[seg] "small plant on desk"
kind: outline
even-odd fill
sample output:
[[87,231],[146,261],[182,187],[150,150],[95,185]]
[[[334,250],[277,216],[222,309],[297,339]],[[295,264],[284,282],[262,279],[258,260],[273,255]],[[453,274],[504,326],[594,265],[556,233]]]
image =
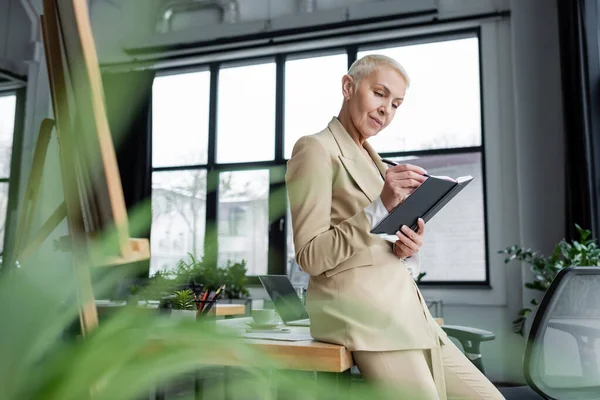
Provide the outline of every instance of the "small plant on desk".
[[194,293],[188,289],[183,290],[174,291],[175,297],[172,301],[172,310],[195,310],[196,306],[194,301],[195,299]]

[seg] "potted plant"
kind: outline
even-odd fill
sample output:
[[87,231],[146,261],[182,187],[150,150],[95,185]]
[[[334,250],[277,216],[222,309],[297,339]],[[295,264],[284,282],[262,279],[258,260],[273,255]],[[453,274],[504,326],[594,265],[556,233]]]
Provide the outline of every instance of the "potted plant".
[[[568,241],[563,239],[556,245],[551,256],[546,257],[531,249],[513,245],[498,252],[506,255],[505,264],[515,260],[529,264],[534,276],[533,280],[524,284],[526,288],[545,293],[556,276],[563,269],[572,266],[600,266],[600,250],[595,239],[591,237],[591,231],[582,228],[576,224],[575,226],[579,234],[579,240]],[[523,335],[524,326],[528,316],[538,304],[537,298],[532,298],[530,303],[533,307],[527,307],[520,310],[517,317],[513,322],[513,332]]]
[[212,263],[206,262],[201,259],[196,258],[192,253],[188,253],[186,258],[182,258],[177,264],[173,274],[181,290],[187,288],[193,290],[200,287],[204,290],[208,290],[215,291],[224,283],[224,271]]
[[193,292],[187,288],[183,290],[178,290],[174,292],[174,297],[171,301],[172,310],[171,315],[179,317],[188,318],[195,318],[196,314],[196,310],[195,297]]
[[223,282],[226,286],[224,291],[225,297],[220,301],[225,303],[234,304],[244,304],[246,311],[246,315],[250,314],[252,300],[247,289],[248,280],[247,275],[246,261],[234,262],[228,260],[225,266],[221,269],[223,272]]
[[248,279],[246,275],[247,271],[245,260],[233,263],[231,260],[228,260],[223,272],[224,280],[224,284],[226,285],[225,292],[226,297],[230,299],[243,299],[248,297],[249,295],[247,288]]

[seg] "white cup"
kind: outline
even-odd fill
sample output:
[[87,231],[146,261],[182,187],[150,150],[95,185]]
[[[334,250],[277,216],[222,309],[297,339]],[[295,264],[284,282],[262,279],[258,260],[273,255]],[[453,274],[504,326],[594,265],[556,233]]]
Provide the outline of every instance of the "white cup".
[[257,325],[264,325],[275,324],[279,322],[278,317],[274,309],[253,309],[252,312],[252,317],[254,321]]

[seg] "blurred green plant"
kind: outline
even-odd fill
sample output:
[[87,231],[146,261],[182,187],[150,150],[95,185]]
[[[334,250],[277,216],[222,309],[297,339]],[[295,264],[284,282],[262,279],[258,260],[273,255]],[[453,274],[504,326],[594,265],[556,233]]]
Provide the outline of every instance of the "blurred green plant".
[[[205,381],[204,398],[218,398],[222,396],[222,380],[215,380],[214,359],[225,354],[230,355],[240,364],[248,366],[229,376],[227,391],[238,398],[270,398],[274,386],[279,393],[292,394],[298,398],[314,398],[316,393],[323,393],[330,399],[345,399],[383,398],[378,388],[354,383],[351,388],[338,387],[335,379],[315,379],[313,373],[289,371],[257,348],[249,346],[233,333],[224,329],[207,329],[202,321],[172,318],[142,307],[122,307],[99,321],[98,327],[85,337],[78,337],[73,325],[78,318],[77,292],[72,279],[65,279],[69,271],[47,263],[38,263],[4,271],[0,276],[0,315],[2,323],[0,341],[0,399],[5,400],[93,400],[137,399],[145,397],[156,387],[166,387],[171,383],[186,380],[191,383],[194,376],[211,376]],[[127,276],[118,266],[95,280],[94,291],[100,299]],[[188,397],[182,396],[177,398],[194,398],[191,392]]]
[[150,284],[158,288],[176,286],[182,289],[202,286],[202,290],[216,291],[221,285],[226,284],[224,296],[230,299],[242,299],[250,296],[247,287],[248,283],[246,261],[234,262],[228,259],[226,265],[219,267],[215,264],[196,257],[192,253],[188,253],[186,257],[180,259],[173,270],[160,272],[156,273],[150,280]]
[[127,300],[127,304],[137,306],[138,302],[140,299],[140,289],[139,285],[135,284],[131,284],[129,288],[130,292],[128,297]]
[[233,262],[229,259],[224,268],[224,277],[223,282],[226,286],[225,289],[225,296],[230,299],[240,299],[248,297],[249,293],[247,289],[248,280],[247,275],[246,261],[244,259],[240,262]]
[[204,290],[209,290],[214,291],[220,287],[223,283],[224,277],[224,273],[215,263],[207,262],[200,258],[195,257],[193,253],[188,253],[187,256],[179,260],[175,268],[172,273],[177,281],[185,285],[202,285]]
[[[572,266],[600,266],[600,249],[592,236],[590,230],[584,229],[575,224],[580,239],[569,241],[562,239],[555,247],[551,256],[546,257],[536,251],[516,245],[510,246],[498,252],[506,255],[504,262],[509,263],[513,261],[519,261],[528,264],[534,275],[532,281],[525,282],[524,286],[529,289],[545,293],[558,273],[563,269]],[[513,320],[513,332],[523,335],[526,320],[534,309],[526,306],[519,311],[517,318]],[[530,303],[534,308],[539,304],[537,298],[531,298]]]

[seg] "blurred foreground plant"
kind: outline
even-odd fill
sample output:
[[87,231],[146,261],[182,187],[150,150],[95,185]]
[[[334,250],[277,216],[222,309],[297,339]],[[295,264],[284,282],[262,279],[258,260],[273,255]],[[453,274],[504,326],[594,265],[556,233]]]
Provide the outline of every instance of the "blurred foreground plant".
[[[317,390],[327,393],[330,399],[381,398],[365,385],[353,386],[351,391],[335,387],[333,382],[316,382],[312,373],[291,373],[260,351],[258,347],[251,347],[234,335],[203,322],[174,318],[142,307],[121,307],[115,312],[101,318],[99,326],[84,338],[72,334],[73,322],[78,320],[78,308],[72,273],[63,267],[46,262],[24,265],[20,268],[3,271],[0,275],[0,314],[1,325],[0,346],[0,400],[23,400],[139,399],[146,396],[153,388],[187,376],[191,380],[192,374],[206,374],[214,368],[216,358],[227,354],[248,367],[242,368],[228,382],[228,392],[247,398],[254,393],[257,399],[270,398],[272,388],[307,398],[313,398]],[[116,267],[102,273],[94,282],[96,297],[101,298],[126,277],[124,269]],[[204,389],[205,398],[221,397],[223,388],[219,385],[212,385]]]

